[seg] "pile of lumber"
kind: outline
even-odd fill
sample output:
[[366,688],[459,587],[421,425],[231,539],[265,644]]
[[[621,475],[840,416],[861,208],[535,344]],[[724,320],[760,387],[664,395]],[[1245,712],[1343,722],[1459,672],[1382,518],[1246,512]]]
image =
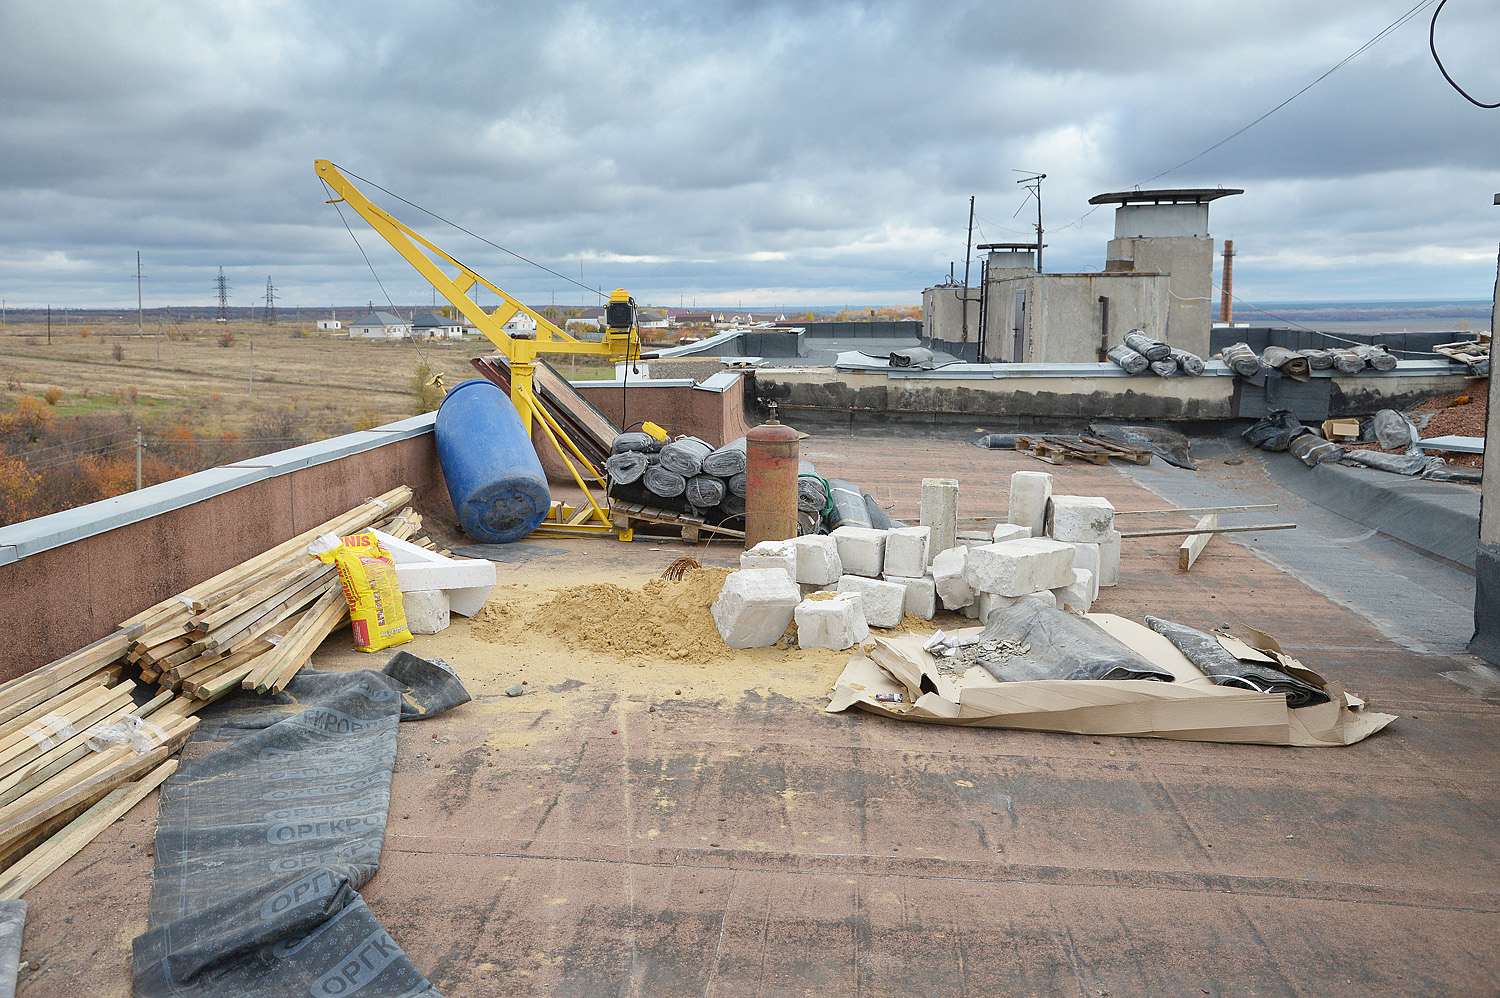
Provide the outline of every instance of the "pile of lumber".
[[240,686],[261,692],[282,690],[326,637],[347,621],[347,607],[336,569],[308,555],[307,544],[324,533],[346,535],[373,527],[403,540],[412,539],[422,520],[410,507],[393,512],[410,499],[411,490],[401,487],[289,540],[174,597],[164,600],[120,625],[132,634],[126,658],[140,667],[142,681],[209,702]]
[[1051,464],[1062,464],[1068,458],[1085,461],[1099,465],[1107,464],[1112,457],[1140,465],[1149,465],[1153,452],[1149,449],[1135,448],[1113,441],[1092,436],[1047,434],[1049,435],[1017,435],[1016,440],[1016,449]]
[[0,899],[17,898],[61,865],[168,777],[177,764],[173,757],[197,724],[196,711],[233,689],[280,690],[310,658],[317,646],[347,618],[347,607],[335,568],[307,555],[307,544],[324,533],[349,534],[372,527],[430,548],[436,545],[416,535],[421,518],[407,507],[412,491],[402,486],[299,535],[123,622],[117,632],[0,687]]

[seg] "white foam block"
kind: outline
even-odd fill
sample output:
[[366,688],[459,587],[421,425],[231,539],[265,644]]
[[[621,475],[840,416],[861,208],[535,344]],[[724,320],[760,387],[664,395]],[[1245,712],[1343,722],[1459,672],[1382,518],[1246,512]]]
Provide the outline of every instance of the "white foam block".
[[1048,589],[1021,597],[1007,597],[991,593],[979,593],[977,601],[978,609],[978,620],[982,623],[988,623],[992,613],[999,609],[1005,609],[1015,605],[1022,600],[1030,599],[1039,600],[1046,606],[1056,608],[1057,604],[1054,594]]
[[1069,585],[1053,589],[1052,594],[1057,600],[1058,605],[1064,608],[1072,608],[1084,613],[1088,612],[1093,601],[1094,584],[1092,573],[1079,569],[1073,569],[1074,579]]
[[868,626],[888,628],[898,626],[904,617],[906,590],[903,585],[847,574],[839,580],[838,591],[856,593],[861,597],[861,604]]
[[1048,507],[1047,520],[1047,534],[1056,540],[1070,542],[1104,543],[1113,528],[1114,508],[1108,500],[1101,497],[1053,495]]
[[945,608],[951,610],[959,609],[973,602],[974,594],[965,577],[965,567],[968,549],[960,545],[939,553],[932,563],[931,570],[937,594]]
[[1019,524],[1005,523],[996,525],[990,538],[990,543],[1000,543],[1006,541],[1032,537],[1032,533],[1029,527]]
[[758,543],[740,555],[740,566],[741,570],[752,569],[778,569],[786,572],[790,579],[797,582],[797,552],[792,541],[785,540],[767,540]]
[[1072,545],[1045,538],[1026,538],[977,547],[969,550],[965,568],[965,580],[971,589],[1012,597],[1023,596],[1036,591],[1064,586],[1071,582],[1075,550]]
[[821,587],[835,584],[843,572],[842,563],[838,554],[837,543],[831,535],[803,535],[790,542],[796,551],[796,579],[799,583]]
[[1043,472],[1022,471],[1013,473],[1010,482],[1008,522],[1029,528],[1031,537],[1041,537],[1044,530],[1048,502],[1052,495],[1053,481],[1051,474]]
[[906,588],[905,612],[930,620],[935,616],[937,608],[937,598],[935,582],[931,576],[909,577],[895,576],[886,574],[885,581],[901,585]]
[[928,554],[931,530],[928,526],[893,528],[887,531],[883,574],[907,577],[919,577],[925,574],[929,561]]
[[1119,580],[1122,535],[1117,531],[1111,529],[1109,538],[1100,545],[1099,583],[1100,587],[1112,587],[1118,584]]
[[442,590],[419,590],[402,593],[402,603],[408,628],[414,634],[436,634],[446,629],[450,623],[450,606],[448,594]]
[[842,592],[815,599],[804,599],[794,610],[799,648],[829,648],[840,651],[849,648],[868,638],[869,630],[862,606],[862,595],[852,592]]
[[1102,545],[1083,542],[1072,543],[1075,550],[1073,567],[1092,572],[1097,580],[1099,576]]
[[497,580],[495,563],[482,559],[458,559],[445,556],[377,530],[374,532],[395,563],[398,586],[402,592],[441,589],[448,593],[451,612],[471,617],[482,608]]
[[765,647],[774,644],[786,630],[802,597],[799,587],[782,569],[749,569],[732,573],[727,579],[719,596],[711,608],[711,614],[725,643],[733,648]]
[[842,526],[835,529],[831,535],[836,543],[838,553],[845,575],[852,574],[878,579],[883,570],[887,531],[857,526]]

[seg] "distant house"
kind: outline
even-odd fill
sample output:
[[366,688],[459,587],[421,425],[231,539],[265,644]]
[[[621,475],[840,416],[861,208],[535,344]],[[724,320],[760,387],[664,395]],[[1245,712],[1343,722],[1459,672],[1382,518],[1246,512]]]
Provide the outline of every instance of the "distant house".
[[318,330],[342,330],[343,324],[340,320],[332,319],[321,319],[316,321]]
[[637,312],[637,323],[640,328],[667,328],[669,323],[666,313],[662,311],[649,309],[642,309]]
[[537,321],[527,313],[519,311],[506,322],[502,328],[509,335],[524,338],[534,338],[538,327]]
[[412,336],[423,338],[446,339],[462,339],[464,335],[464,326],[461,320],[448,318],[430,312],[414,314],[411,323]]
[[376,311],[349,322],[349,334],[351,338],[390,339],[399,339],[409,337],[412,333],[412,324],[408,321],[384,311]]

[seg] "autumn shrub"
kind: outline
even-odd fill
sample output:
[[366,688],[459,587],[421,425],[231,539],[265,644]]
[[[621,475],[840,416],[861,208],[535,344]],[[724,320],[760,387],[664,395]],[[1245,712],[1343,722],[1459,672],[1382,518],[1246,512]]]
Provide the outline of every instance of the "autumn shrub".
[[116,344],[112,350],[112,356],[115,361],[123,361],[125,357],[125,353],[122,345]]
[[54,386],[47,389],[44,393],[44,398],[47,404],[53,406],[58,405],[64,395],[60,388]]
[[444,395],[442,388],[432,382],[432,373],[427,364],[423,363],[416,367],[410,382],[410,391],[414,400],[414,410],[416,414],[422,414],[436,410],[441,405]]
[[227,348],[233,346],[236,341],[236,335],[231,331],[224,331],[218,338],[218,344],[222,347]]

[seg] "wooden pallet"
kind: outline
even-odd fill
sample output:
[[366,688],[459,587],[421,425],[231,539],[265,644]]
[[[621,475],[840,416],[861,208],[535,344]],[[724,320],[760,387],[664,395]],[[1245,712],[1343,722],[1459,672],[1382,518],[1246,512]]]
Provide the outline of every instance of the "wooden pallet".
[[632,521],[682,527],[682,540],[689,542],[697,542],[703,532],[741,539],[745,536],[743,531],[707,523],[703,518],[697,515],[664,510],[635,503],[614,501],[611,505],[611,512],[617,527],[623,530],[632,530],[634,525]]
[[1135,448],[1092,436],[1040,435],[1040,436],[1017,436],[1016,449],[1051,464],[1062,464],[1068,458],[1085,461],[1098,465],[1105,465],[1112,457],[1140,465],[1148,465],[1153,455],[1152,450]]

